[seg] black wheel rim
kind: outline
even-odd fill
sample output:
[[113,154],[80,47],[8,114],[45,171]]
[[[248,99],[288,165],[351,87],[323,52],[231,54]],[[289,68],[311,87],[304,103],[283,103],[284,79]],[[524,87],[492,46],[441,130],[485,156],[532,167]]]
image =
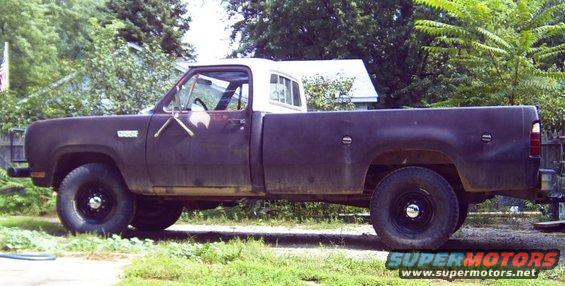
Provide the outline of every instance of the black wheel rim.
[[106,222],[111,217],[116,205],[114,196],[110,188],[104,185],[96,183],[91,183],[80,187],[77,193],[75,200],[76,208],[83,219],[92,224],[100,224]]
[[429,193],[424,189],[416,187],[399,192],[395,199],[391,201],[390,210],[391,220],[393,225],[399,230],[404,233],[411,234],[419,234],[426,231],[430,227],[435,211],[436,207]]

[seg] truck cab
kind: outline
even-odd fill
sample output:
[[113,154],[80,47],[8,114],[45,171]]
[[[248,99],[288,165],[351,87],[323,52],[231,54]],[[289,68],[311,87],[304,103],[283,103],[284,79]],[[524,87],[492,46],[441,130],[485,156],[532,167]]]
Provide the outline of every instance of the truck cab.
[[[245,65],[238,65],[238,60],[231,60],[227,63],[203,64],[191,66],[189,72],[183,76],[171,91],[155,107],[154,113],[149,124],[146,151],[146,159],[153,192],[159,194],[173,193],[177,195],[198,193],[207,194],[235,194],[244,195],[263,191],[264,185],[262,178],[255,176],[251,169],[261,163],[261,133],[254,132],[254,125],[261,126],[263,117],[266,113],[293,113],[306,112],[306,101],[301,81],[293,76],[277,68],[275,62],[263,60],[247,60]],[[169,121],[175,116],[178,120]]]

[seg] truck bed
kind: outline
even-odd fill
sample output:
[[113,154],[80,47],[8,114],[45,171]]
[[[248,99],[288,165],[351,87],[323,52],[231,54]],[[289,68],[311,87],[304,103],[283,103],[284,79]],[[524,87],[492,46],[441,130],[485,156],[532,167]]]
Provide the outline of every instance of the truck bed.
[[[433,157],[432,164],[455,166],[464,189],[469,192],[524,190],[534,188],[538,182],[537,173],[540,157],[529,157],[531,125],[539,120],[535,107],[529,106],[513,107],[485,107],[389,110],[340,112],[313,112],[297,114],[266,114],[263,119],[263,135],[262,146],[265,186],[268,193],[297,194],[358,194],[364,191],[365,179],[370,166],[405,165],[419,165],[419,161],[426,162],[421,156]],[[491,135],[492,142],[482,142],[483,135]],[[351,144],[343,144],[342,139],[346,136],[351,137]]]

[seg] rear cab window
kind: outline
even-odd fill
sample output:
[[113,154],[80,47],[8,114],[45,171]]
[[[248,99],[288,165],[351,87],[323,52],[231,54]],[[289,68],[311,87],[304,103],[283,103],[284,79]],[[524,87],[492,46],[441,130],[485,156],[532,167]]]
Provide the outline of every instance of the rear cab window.
[[281,75],[275,74],[271,74],[270,81],[270,93],[269,97],[271,102],[277,104],[283,104],[288,106],[301,107],[301,97],[299,85],[297,82]]

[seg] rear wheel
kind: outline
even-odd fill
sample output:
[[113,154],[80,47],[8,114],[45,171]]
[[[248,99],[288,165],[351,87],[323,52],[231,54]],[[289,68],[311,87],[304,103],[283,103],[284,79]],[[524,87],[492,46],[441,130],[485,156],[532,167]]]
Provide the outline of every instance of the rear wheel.
[[154,199],[140,197],[138,200],[138,205],[137,210],[131,225],[139,230],[148,231],[156,231],[163,230],[174,224],[181,216],[183,209],[183,205],[179,203]]
[[468,215],[468,211],[469,205],[468,203],[461,203],[459,206],[459,215],[458,222],[454,231],[455,232],[459,230],[461,228],[465,221]]
[[135,198],[125,184],[118,170],[111,166],[103,164],[94,163],[80,166],[69,173],[62,182],[58,192],[57,201],[57,213],[64,226],[71,232],[105,234],[120,233],[126,229],[133,217],[136,205]]
[[406,167],[397,170],[388,175],[378,184],[371,198],[371,220],[378,237],[391,249],[435,249],[444,244],[454,231],[458,222],[459,212],[459,205],[457,196],[451,186],[442,176],[431,170],[420,167]]

